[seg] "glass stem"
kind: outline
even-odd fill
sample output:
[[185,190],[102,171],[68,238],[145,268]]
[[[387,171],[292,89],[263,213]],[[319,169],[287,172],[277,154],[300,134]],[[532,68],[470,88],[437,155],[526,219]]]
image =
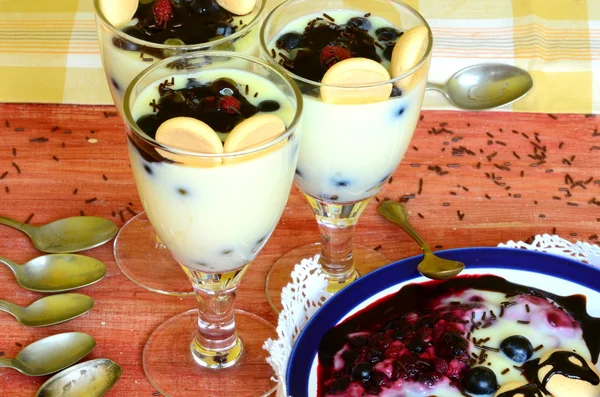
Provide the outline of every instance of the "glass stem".
[[193,285],[198,305],[197,331],[194,340],[191,345],[191,351],[196,362],[204,367],[213,368],[225,368],[231,366],[240,358],[243,349],[241,341],[237,336],[235,326],[234,305],[237,288],[248,266],[246,266],[238,270],[225,273],[206,273],[183,267]]
[[352,250],[354,233],[356,225],[360,216],[372,198],[353,203],[337,204],[318,200],[310,196],[306,196],[315,214],[321,237],[321,253],[319,261],[328,279],[328,292],[334,293],[356,279],[358,275],[354,267]]

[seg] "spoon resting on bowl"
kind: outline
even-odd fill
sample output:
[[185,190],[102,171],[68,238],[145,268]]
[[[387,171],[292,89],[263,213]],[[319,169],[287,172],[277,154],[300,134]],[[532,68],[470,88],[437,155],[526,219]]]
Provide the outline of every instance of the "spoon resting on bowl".
[[416,232],[408,222],[408,215],[403,204],[387,199],[382,201],[378,208],[378,212],[390,221],[397,224],[409,234],[420,246],[425,256],[416,269],[424,276],[436,280],[445,280],[456,276],[464,269],[465,265],[461,262],[440,258],[433,253],[428,245]]

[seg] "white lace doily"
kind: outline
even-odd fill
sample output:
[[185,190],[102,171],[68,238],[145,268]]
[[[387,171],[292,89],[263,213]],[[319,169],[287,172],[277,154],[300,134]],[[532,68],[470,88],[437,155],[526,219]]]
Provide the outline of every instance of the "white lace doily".
[[[326,284],[325,278],[320,269],[318,255],[313,258],[305,259],[297,265],[292,273],[292,282],[282,290],[282,302],[283,309],[279,315],[277,328],[278,340],[266,340],[264,347],[271,355],[267,360],[275,371],[279,385],[277,391],[277,397],[286,397],[285,383],[285,373],[292,348],[299,334],[307,322],[319,307],[325,302],[326,298],[322,293]],[[581,261],[600,268],[600,247],[582,242],[572,243],[555,235],[537,235],[531,243],[508,241],[497,246],[541,251]]]

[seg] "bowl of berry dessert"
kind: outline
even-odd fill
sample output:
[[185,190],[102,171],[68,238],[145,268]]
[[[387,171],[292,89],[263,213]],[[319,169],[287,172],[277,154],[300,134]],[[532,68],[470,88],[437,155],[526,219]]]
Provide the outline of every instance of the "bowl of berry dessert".
[[598,365],[600,350],[600,272],[597,268],[569,259],[539,252],[505,248],[465,248],[439,252],[440,256],[465,263],[466,271],[451,280],[435,281],[424,278],[416,271],[421,255],[396,262],[368,274],[343,289],[324,304],[307,323],[293,348],[286,374],[287,396],[292,397],[374,396],[391,397],[454,397],[469,396],[504,397],[600,397],[600,373]]

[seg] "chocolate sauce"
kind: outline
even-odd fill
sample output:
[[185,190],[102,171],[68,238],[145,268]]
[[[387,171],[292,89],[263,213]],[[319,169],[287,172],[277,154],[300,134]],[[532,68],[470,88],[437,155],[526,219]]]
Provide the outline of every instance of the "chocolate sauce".
[[543,397],[544,395],[543,393],[537,385],[532,383],[527,384],[512,390],[500,394],[496,397],[515,397],[519,395],[526,397]]
[[[435,312],[434,306],[442,298],[471,289],[504,293],[508,297],[520,295],[529,295],[551,300],[567,312],[579,325],[583,332],[583,338],[589,349],[593,360],[597,360],[600,350],[600,318],[591,317],[586,311],[586,297],[582,295],[560,296],[538,289],[512,283],[500,277],[489,275],[483,276],[463,276],[445,281],[432,281],[424,283],[406,285],[396,293],[381,299],[329,330],[321,340],[318,351],[319,363],[319,396],[324,394],[322,382],[335,375],[331,370],[335,354],[349,342],[348,334],[363,332],[371,335],[384,332],[386,325],[393,321],[401,321],[405,313],[414,313],[418,318],[433,321],[430,316]],[[536,359],[523,364],[524,375],[529,378],[528,372],[532,372]],[[557,371],[566,370],[561,360],[557,359]],[[590,375],[579,370],[576,375],[587,379]],[[550,323],[554,320],[553,313],[548,313]],[[464,305],[457,302],[457,308]],[[531,376],[530,381],[536,378]],[[530,396],[537,397],[536,393]]]
[[[235,15],[220,7],[215,0],[171,0],[172,8],[172,16],[164,26],[157,23],[153,8],[156,1],[152,1],[146,4],[140,2],[137,10],[133,18],[138,18],[137,25],[124,27],[122,32],[139,39],[154,43],[163,44],[169,39],[176,39],[181,40],[180,45],[205,43],[220,37],[228,37],[244,25],[232,24]],[[115,46],[127,50],[141,50],[138,45],[116,38],[112,40]],[[160,58],[164,58],[169,55],[162,51],[145,47],[144,52]]]
[[[549,382],[554,375],[561,375],[571,379],[581,380],[596,386],[600,384],[600,378],[594,370],[590,367],[585,359],[575,352],[565,351],[556,351],[551,354],[549,358],[541,364],[542,369],[550,365],[550,371],[546,374],[541,382],[541,386],[547,390],[547,386]],[[577,364],[568,359],[572,357],[579,361],[581,365]]]

